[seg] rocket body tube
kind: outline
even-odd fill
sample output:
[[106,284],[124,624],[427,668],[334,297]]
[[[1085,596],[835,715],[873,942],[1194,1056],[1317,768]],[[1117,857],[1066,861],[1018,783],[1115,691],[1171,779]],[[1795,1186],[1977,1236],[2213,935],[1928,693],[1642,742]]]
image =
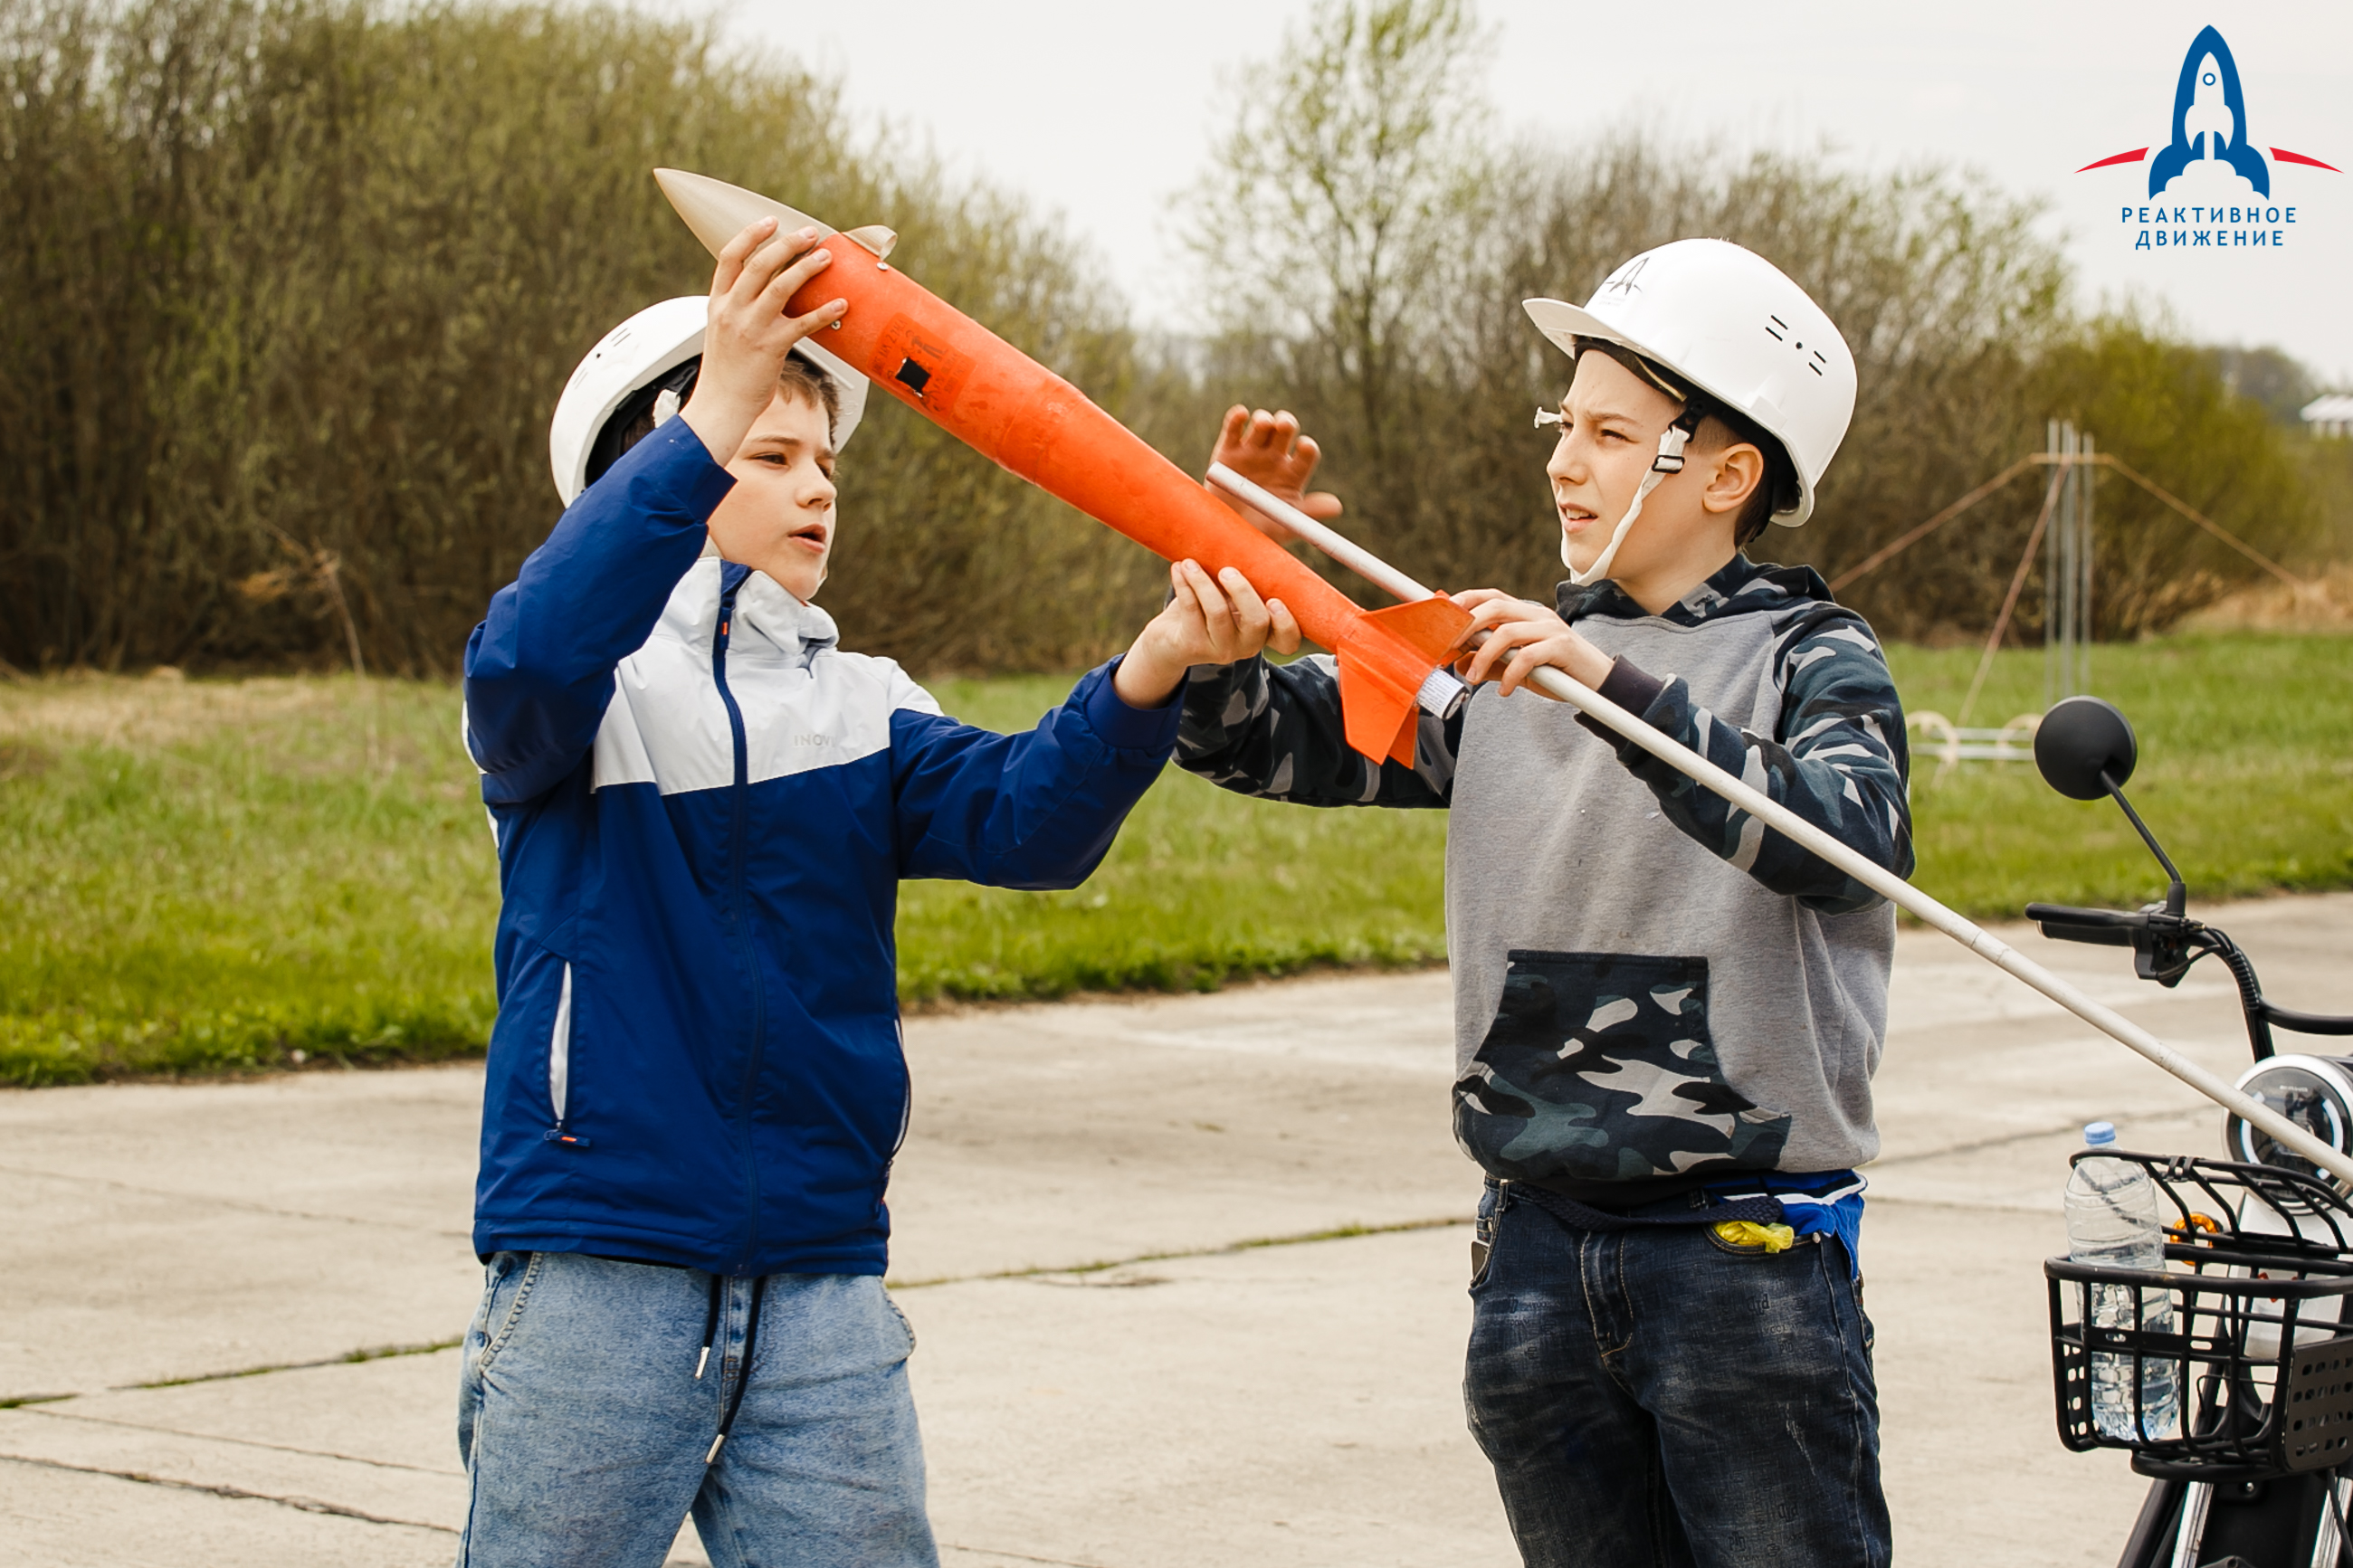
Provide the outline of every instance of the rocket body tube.
[[[1469,625],[1469,615],[1442,597],[1367,612],[1255,528],[1060,377],[915,282],[852,235],[828,234],[832,263],[787,303],[799,315],[833,298],[847,299],[849,308],[822,345],[868,374],[873,384],[1008,469],[1169,560],[1193,559],[1213,574],[1229,566],[1240,571],[1263,598],[1281,598],[1308,637],[1338,655],[1346,738],[1367,757],[1411,761],[1416,693]],[[751,221],[775,216],[786,227],[827,226],[754,193],[678,171],[658,170],[657,179],[691,229],[714,253]]]

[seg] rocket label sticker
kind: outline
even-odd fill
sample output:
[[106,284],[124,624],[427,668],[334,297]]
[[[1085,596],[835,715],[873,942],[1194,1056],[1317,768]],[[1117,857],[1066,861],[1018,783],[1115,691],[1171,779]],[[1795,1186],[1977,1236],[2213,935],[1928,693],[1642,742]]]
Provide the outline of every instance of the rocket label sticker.
[[933,415],[944,414],[952,407],[973,366],[974,359],[924,335],[910,316],[896,315],[885,325],[868,369],[874,380]]

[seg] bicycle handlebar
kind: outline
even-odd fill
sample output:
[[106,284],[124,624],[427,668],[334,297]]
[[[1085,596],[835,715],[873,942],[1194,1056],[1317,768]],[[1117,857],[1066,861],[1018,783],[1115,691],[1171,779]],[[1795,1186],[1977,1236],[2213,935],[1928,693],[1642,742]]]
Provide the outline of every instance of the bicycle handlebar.
[[2026,907],[2027,918],[2036,922],[2047,938],[2093,944],[2128,947],[2134,945],[2135,934],[2147,931],[2149,922],[2147,913],[2035,903]]
[[2272,1055],[2269,1029],[2274,1026],[2294,1033],[2331,1037],[2353,1036],[2353,1017],[2307,1014],[2281,1006],[2263,996],[2251,963],[2222,931],[2192,919],[2154,908],[2133,911],[2036,903],[2027,906],[2025,912],[2047,938],[2081,943],[2134,948],[2140,976],[2169,985],[2177,984],[2196,958],[2211,952],[2230,966],[2239,987],[2255,1055],[2260,1058]]

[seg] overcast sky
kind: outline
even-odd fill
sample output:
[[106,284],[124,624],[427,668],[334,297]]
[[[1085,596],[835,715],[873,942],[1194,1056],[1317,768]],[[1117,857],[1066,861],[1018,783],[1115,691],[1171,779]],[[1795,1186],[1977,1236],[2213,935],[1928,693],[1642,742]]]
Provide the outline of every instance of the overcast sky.
[[[2297,208],[2284,250],[2136,251],[2119,210],[2147,204],[2146,163],[2075,174],[2093,160],[2169,141],[2174,86],[2190,40],[2209,20],[2221,27],[2243,82],[2250,139],[2353,170],[2353,5],[2338,3],[2231,6],[1997,0],[1929,9],[1819,0],[1597,6],[1559,0],[1488,0],[1482,12],[1499,35],[1490,85],[1506,126],[1572,142],[1633,122],[1672,136],[1805,149],[1829,142],[1845,160],[1874,169],[1932,159],[1978,169],[2015,193],[2047,196],[2089,303],[2129,293],[2167,310],[2196,339],[2284,347],[2337,385],[2353,385],[2353,175],[2274,163],[2270,205]],[[1187,0],[1180,5],[1042,0],[904,0],[864,5],[740,0],[730,26],[844,79],[853,110],[928,134],[955,164],[1029,194],[1092,241],[1144,321],[1185,326],[1187,275],[1166,215],[1207,160],[1223,83],[1240,62],[1268,58],[1310,8],[1304,0]],[[2172,189],[2170,201],[2249,199],[2235,176],[2198,169]],[[888,220],[889,214],[824,215],[838,226]]]

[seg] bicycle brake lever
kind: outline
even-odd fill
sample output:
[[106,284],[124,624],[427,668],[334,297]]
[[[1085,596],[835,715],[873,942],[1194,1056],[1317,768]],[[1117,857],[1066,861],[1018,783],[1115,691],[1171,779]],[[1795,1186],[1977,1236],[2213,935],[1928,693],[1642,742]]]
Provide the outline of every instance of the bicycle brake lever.
[[2168,989],[2177,987],[2198,959],[2211,951],[2203,940],[2203,923],[2183,915],[2168,912],[2163,903],[2145,907],[2146,923],[2132,931],[2136,973],[2139,979],[2152,981]]

